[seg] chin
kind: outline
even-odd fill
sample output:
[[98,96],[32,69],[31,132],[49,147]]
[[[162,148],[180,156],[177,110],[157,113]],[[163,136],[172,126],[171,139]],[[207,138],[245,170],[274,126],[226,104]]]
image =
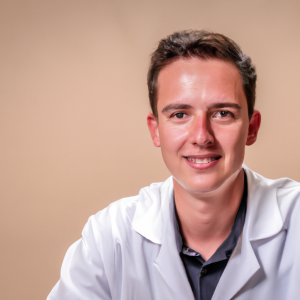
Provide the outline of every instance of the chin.
[[205,180],[200,180],[200,181],[196,179],[186,180],[181,180],[177,178],[174,177],[177,182],[186,190],[190,192],[199,194],[202,193],[207,193],[212,192],[216,190],[221,186],[223,181],[221,180],[208,180],[208,178]]
[[200,184],[202,185],[196,184],[191,184],[189,187],[188,185],[186,189],[193,193],[199,194],[203,193],[207,193],[212,192],[216,190],[220,187],[220,185],[212,184]]
[[241,168],[237,168],[237,170],[232,173],[232,172],[227,173],[227,172],[222,173],[218,172],[211,174],[203,174],[199,176],[179,176],[177,177],[173,176],[178,183],[186,190],[192,193],[198,194],[214,192],[220,188],[224,187],[233,182],[240,172]]

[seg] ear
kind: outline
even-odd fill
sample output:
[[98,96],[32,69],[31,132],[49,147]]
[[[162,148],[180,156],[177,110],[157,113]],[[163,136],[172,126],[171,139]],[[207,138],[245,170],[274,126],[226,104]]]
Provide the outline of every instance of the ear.
[[246,145],[250,146],[250,145],[254,144],[257,138],[259,127],[260,129],[261,119],[261,115],[259,111],[255,110],[253,113],[252,117],[249,124],[248,133],[246,144]]
[[160,143],[158,127],[158,121],[156,117],[151,113],[149,113],[147,117],[147,123],[153,142],[156,147],[160,147]]

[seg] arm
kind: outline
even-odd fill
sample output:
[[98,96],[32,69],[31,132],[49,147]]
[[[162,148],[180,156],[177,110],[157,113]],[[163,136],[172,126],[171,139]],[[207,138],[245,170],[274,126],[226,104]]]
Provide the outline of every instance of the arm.
[[82,234],[82,238],[71,246],[66,253],[62,266],[61,273],[61,277],[48,296],[47,300],[101,300],[110,300],[112,299],[103,261],[99,249],[106,245],[99,245],[95,240],[94,228],[95,226],[95,221],[94,217],[91,217],[85,227]]

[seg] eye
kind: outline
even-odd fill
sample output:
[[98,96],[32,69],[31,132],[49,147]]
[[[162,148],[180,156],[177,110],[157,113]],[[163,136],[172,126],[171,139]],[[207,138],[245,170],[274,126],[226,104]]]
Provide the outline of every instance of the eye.
[[233,118],[234,118],[234,116],[232,112],[228,111],[220,111],[216,112],[213,116],[215,118],[219,118],[217,117],[221,118],[224,118],[229,116]]
[[185,115],[185,113],[176,113],[172,116],[179,119],[180,119],[184,117]]

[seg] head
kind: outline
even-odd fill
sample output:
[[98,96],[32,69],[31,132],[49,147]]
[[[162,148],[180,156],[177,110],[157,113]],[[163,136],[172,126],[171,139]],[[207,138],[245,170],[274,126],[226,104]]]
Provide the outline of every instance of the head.
[[206,192],[215,190],[238,171],[241,167],[244,158],[245,146],[255,143],[260,123],[260,113],[254,110],[255,96],[256,73],[251,61],[232,40],[222,35],[205,31],[183,31],[174,34],[160,41],[157,49],[152,55],[148,76],[148,84],[150,103],[152,110],[147,119],[151,135],[155,146],[161,147],[163,158],[168,168],[178,183],[187,189],[196,192]]
[[192,31],[185,31],[177,32],[160,41],[157,49],[153,52],[149,68],[147,80],[150,104],[154,116],[158,117],[157,108],[158,77],[161,70],[174,61],[180,58],[199,58],[203,59],[216,58],[233,63],[237,68],[241,76],[243,87],[247,102],[249,120],[251,119],[254,109],[255,101],[256,79],[256,73],[255,68],[251,61],[251,58],[243,53],[238,45],[232,40],[224,35],[203,30],[200,31],[194,30]]

